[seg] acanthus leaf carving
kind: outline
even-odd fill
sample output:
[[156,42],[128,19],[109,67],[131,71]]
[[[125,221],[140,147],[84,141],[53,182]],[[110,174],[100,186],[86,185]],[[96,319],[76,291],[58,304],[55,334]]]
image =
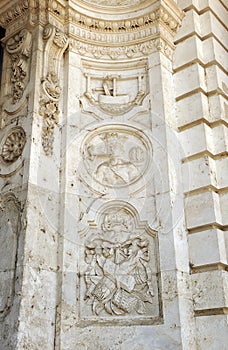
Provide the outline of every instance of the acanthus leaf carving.
[[28,13],[29,9],[29,0],[22,0],[18,2],[16,6],[12,7],[11,8],[11,9],[4,12],[0,17],[0,23],[4,28],[9,25],[13,22],[17,20],[18,18],[22,17]]
[[172,59],[174,49],[174,45],[169,44],[163,39],[158,37],[151,40],[138,44],[118,47],[104,46],[96,46],[82,42],[78,40],[71,39],[70,44],[72,49],[76,51],[79,55],[89,57],[93,57],[97,59],[104,58],[110,58],[116,60],[122,58],[135,58],[147,56],[153,52],[157,50],[161,52],[170,59]]
[[46,155],[51,155],[53,151],[54,133],[54,126],[58,124],[58,116],[60,112],[59,109],[59,101],[61,93],[61,88],[60,88],[57,76],[55,72],[50,72],[47,76],[42,82],[42,91],[40,101],[40,108],[39,113],[44,119],[42,130],[42,143],[44,151]]
[[61,96],[61,89],[59,81],[59,73],[60,63],[62,56],[68,45],[68,39],[66,35],[52,24],[48,24],[44,29],[43,34],[43,39],[45,43],[44,53],[43,78],[41,82],[41,93],[39,105],[40,105],[39,114],[43,117],[42,136],[42,145],[45,153],[48,157],[53,154],[53,150],[54,136],[55,125],[58,125],[59,120],[58,117],[60,112],[59,107],[59,103]]
[[18,103],[22,98],[27,86],[29,78],[29,74],[30,58],[32,43],[32,35],[28,30],[24,29],[17,34],[13,37],[8,40],[6,44],[6,49],[9,54],[11,58],[11,75],[12,93],[11,91],[13,105],[14,104]]
[[174,13],[170,13],[162,6],[160,6],[147,13],[137,17],[134,16],[133,18],[129,17],[125,19],[117,19],[107,20],[109,19],[91,17],[82,13],[70,10],[70,18],[72,22],[76,24],[78,28],[89,29],[94,32],[98,32],[104,34],[109,35],[113,33],[118,34],[122,36],[123,33],[128,36],[130,32],[134,38],[134,32],[136,33],[143,30],[154,27],[154,23],[160,22],[164,25],[169,29],[171,33],[175,34],[180,24],[180,19],[182,18],[182,14],[179,10],[174,16]]

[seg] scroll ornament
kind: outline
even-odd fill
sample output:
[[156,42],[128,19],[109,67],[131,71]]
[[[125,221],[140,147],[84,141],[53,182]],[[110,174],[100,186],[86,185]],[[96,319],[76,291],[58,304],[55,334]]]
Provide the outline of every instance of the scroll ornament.
[[42,82],[42,93],[40,101],[40,111],[39,109],[40,114],[44,119],[42,131],[42,144],[44,151],[46,155],[52,155],[53,151],[54,135],[54,126],[58,124],[59,106],[59,102],[61,94],[61,89],[59,85],[59,81],[57,76],[55,72],[50,72],[47,76]]
[[11,73],[12,95],[12,101],[15,105],[22,97],[28,83],[29,68],[30,62],[30,58],[32,43],[32,35],[28,30],[24,29],[17,34],[13,37],[8,40],[6,44],[6,51],[10,54],[11,60]]

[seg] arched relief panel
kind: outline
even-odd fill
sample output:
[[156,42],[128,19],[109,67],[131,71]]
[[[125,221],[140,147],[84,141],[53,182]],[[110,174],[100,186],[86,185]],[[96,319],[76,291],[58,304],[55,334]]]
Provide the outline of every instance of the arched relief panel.
[[20,206],[17,200],[13,194],[6,194],[0,198],[0,318],[4,317],[9,310],[12,303],[14,290],[17,256],[18,242],[18,238],[20,227]]
[[158,262],[158,248],[157,233],[149,227],[146,222],[141,222],[138,214],[135,208],[128,203],[123,201],[111,201],[102,206],[96,214],[95,220],[89,222],[89,227],[85,230],[79,233],[81,244],[80,243],[78,294],[79,304],[79,322],[83,324],[102,323],[123,324],[151,324],[161,322],[162,317],[159,287],[160,281]]

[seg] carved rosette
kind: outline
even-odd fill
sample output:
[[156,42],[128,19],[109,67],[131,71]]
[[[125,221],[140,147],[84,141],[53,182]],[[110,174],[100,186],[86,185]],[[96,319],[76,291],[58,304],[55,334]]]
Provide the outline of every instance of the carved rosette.
[[44,57],[44,74],[45,78],[41,82],[41,86],[40,107],[39,111],[40,115],[44,118],[42,130],[42,143],[43,149],[46,155],[49,156],[53,154],[54,132],[55,125],[58,125],[58,116],[60,112],[59,107],[59,103],[61,96],[61,88],[59,84],[59,71],[60,61],[64,52],[68,45],[68,39],[66,35],[57,28],[50,24],[49,24],[44,28],[43,37],[45,42]]
[[11,90],[12,100],[13,104],[19,102],[23,95],[25,90],[28,83],[29,76],[30,58],[32,43],[32,38],[31,34],[28,30],[24,29],[13,37],[8,40],[6,44],[6,49],[9,54],[11,58],[11,76],[12,92]]
[[6,136],[1,147],[1,153],[0,155],[3,162],[7,164],[10,164],[16,161],[22,154],[26,141],[26,135],[24,129],[21,127],[14,127]]
[[120,319],[124,320],[125,317],[133,319],[150,319],[154,317],[159,317],[157,269],[156,254],[156,232],[152,231],[144,224],[138,222],[137,214],[131,210],[129,204],[125,203],[118,203],[111,205],[109,203],[107,208],[103,211],[100,218],[98,227],[93,232],[89,232],[85,240],[84,249],[84,260],[81,284],[81,293],[83,297],[82,314],[86,319],[97,319],[102,322],[102,318]]

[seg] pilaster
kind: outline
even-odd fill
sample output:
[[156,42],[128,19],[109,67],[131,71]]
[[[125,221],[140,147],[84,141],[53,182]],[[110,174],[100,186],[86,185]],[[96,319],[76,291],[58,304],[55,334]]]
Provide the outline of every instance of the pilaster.
[[[10,3],[1,3],[1,10],[0,23],[6,30],[6,35],[3,40],[5,49],[3,66],[4,74],[3,79],[4,83],[1,92],[1,186],[3,201],[3,221],[8,219],[12,201],[6,199],[10,196],[18,202],[19,222],[15,231],[16,241],[12,258],[15,263],[15,274],[11,276],[12,280],[9,292],[12,299],[5,314],[1,326],[1,345],[6,349],[42,348],[45,344],[46,348],[53,349],[55,334],[55,325],[57,282],[57,262],[59,211],[59,199],[60,127],[62,91],[59,85],[61,60],[62,56],[68,45],[68,40],[63,31],[62,23],[58,23],[47,10],[45,2],[39,3],[28,1],[17,1]],[[5,229],[4,224],[1,228],[1,234]]]

